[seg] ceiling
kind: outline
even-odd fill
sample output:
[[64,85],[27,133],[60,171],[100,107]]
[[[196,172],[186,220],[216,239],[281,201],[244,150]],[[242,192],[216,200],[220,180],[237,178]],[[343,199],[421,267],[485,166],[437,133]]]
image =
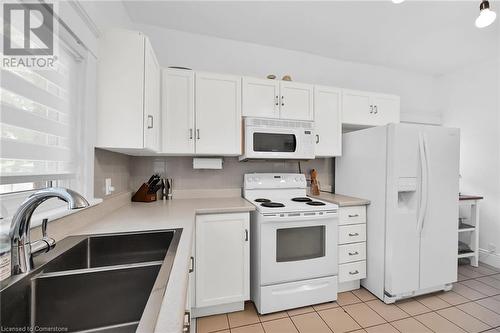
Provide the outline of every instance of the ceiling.
[[[474,27],[474,21],[479,11],[479,1],[409,1],[396,5],[389,1],[352,1],[272,1],[230,1],[214,2],[196,1],[125,1],[124,4],[132,22],[160,26],[166,28],[306,52],[338,59],[384,66],[435,75],[442,74],[472,63],[498,56],[500,35],[499,20],[489,27],[481,30]],[[490,1],[492,6],[500,15],[500,1]]]

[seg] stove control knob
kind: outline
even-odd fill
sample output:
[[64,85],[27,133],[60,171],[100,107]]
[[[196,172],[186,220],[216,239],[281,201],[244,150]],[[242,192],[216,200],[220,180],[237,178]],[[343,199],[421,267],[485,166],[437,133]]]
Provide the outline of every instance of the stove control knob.
[[300,177],[295,177],[295,181],[298,182],[300,182]]
[[256,182],[259,182],[260,180],[260,178],[256,177],[252,179]]

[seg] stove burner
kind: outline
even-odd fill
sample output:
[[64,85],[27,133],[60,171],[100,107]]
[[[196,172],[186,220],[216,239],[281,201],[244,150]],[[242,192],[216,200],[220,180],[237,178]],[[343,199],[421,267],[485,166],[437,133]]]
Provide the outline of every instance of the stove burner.
[[254,201],[260,203],[266,203],[271,202],[271,200],[264,198],[257,198],[259,199],[255,199]]
[[298,197],[290,199],[295,202],[311,202],[312,200],[311,198],[305,197]]
[[285,207],[285,205],[281,203],[273,202],[265,202],[260,205],[264,207],[274,208]]
[[306,204],[313,206],[321,206],[326,205],[325,203],[318,201],[309,201],[311,202],[306,202]]

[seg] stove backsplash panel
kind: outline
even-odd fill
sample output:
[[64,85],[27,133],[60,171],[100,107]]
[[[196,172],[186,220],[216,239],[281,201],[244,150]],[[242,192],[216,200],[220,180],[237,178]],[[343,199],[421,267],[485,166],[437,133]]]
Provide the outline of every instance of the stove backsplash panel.
[[[299,163],[296,161],[259,161],[239,162],[238,157],[227,157],[223,158],[223,168],[220,170],[207,170],[193,169],[193,157],[132,157],[130,163],[130,189],[136,189],[154,173],[158,173],[163,177],[173,178],[173,190],[221,189],[228,189],[241,188],[243,184],[243,175],[251,172],[261,173],[272,172],[281,173],[299,173]],[[334,183],[334,158],[319,158],[314,160],[300,162],[300,166],[303,173],[309,178],[309,171],[314,168],[318,171],[318,177],[322,191],[323,190],[331,191],[331,188]]]

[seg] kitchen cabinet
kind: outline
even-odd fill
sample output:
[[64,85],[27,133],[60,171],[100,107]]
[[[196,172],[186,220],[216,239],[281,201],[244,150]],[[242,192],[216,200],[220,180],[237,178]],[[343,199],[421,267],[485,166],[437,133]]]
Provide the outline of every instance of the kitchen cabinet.
[[241,155],[241,130],[242,126],[241,119],[241,77],[236,76],[197,72],[195,75],[195,87],[196,91],[195,95],[196,143],[195,150],[197,155]]
[[243,116],[274,118],[280,118],[279,95],[279,81],[268,79],[263,79],[244,77],[242,80],[242,112]]
[[329,157],[340,156],[342,151],[342,133],[341,90],[336,88],[321,86],[314,86],[314,111],[315,133],[316,146],[315,147],[315,155],[318,157]]
[[172,155],[217,155],[236,156],[241,154],[241,78],[236,76],[172,69],[164,69],[162,73],[162,148],[161,153]]
[[215,314],[243,308],[245,301],[249,299],[250,260],[249,253],[249,213],[229,213],[225,214],[196,215],[194,268],[195,276],[195,300],[196,316],[201,316]]
[[115,29],[109,31],[100,38],[100,51],[98,63],[97,86],[97,147],[133,154],[140,154],[147,151],[152,152],[160,151],[160,67],[148,38],[143,33],[132,31]]
[[339,211],[338,251],[339,273],[338,279],[339,283],[337,291],[341,292],[360,288],[360,279],[366,278],[366,205],[358,206],[340,206]]
[[342,120],[343,124],[352,127],[364,127],[385,125],[389,123],[400,123],[400,99],[398,96],[351,90],[342,90]]
[[194,136],[195,128],[195,122],[194,95],[195,85],[194,72],[189,70],[171,69],[164,69],[162,72],[162,153],[183,155],[188,154],[193,155],[195,152],[195,140]]
[[288,81],[252,78],[244,77],[242,81],[243,116],[275,118],[299,120],[313,120],[313,85]]

